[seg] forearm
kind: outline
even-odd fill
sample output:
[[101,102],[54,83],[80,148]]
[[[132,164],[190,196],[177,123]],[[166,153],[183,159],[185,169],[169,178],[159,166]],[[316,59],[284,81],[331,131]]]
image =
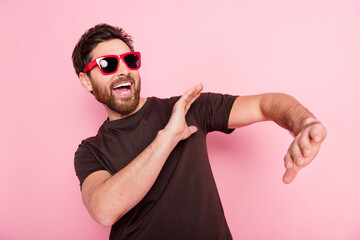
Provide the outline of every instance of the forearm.
[[294,98],[288,95],[279,93],[270,93],[262,95],[260,103],[260,108],[265,118],[273,121],[282,127],[287,129],[295,135],[297,135],[306,125],[316,121],[315,116],[302,105]]
[[84,203],[90,214],[96,221],[105,226],[110,226],[125,214],[143,199],[155,182],[162,168],[168,157],[180,140],[184,140],[197,131],[197,127],[193,126],[187,126],[185,118],[187,112],[191,105],[199,96],[204,87],[200,84],[193,87],[184,94],[175,104],[168,123],[163,130],[159,131],[156,137],[150,145],[124,168],[112,176],[106,171],[99,171],[92,174],[84,180],[82,194]]
[[319,151],[321,143],[323,142],[327,134],[325,126],[318,121],[311,112],[310,112],[295,99],[289,95],[278,93],[268,93],[264,94],[238,97],[234,103],[230,113],[228,127],[233,128],[241,127],[258,122],[271,120],[286,129],[292,132],[295,136],[284,159],[286,170],[283,180],[286,184],[293,181],[298,171],[312,161]]
[[143,152],[124,168],[114,175],[109,178],[105,181],[97,186],[92,195],[89,210],[94,219],[103,225],[110,226],[136,205],[145,196],[152,186],[157,178],[166,160],[179,141],[173,134],[165,130],[161,130],[154,140]]

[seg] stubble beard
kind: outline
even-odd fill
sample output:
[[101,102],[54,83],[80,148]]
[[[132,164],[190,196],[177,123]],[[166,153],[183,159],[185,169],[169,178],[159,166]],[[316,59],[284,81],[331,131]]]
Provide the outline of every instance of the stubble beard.
[[[93,84],[93,92],[97,100],[107,106],[108,108],[117,113],[125,116],[130,114],[134,111],[135,111],[138,106],[140,98],[141,83],[141,79],[136,83],[133,77],[129,76],[128,76],[121,78],[120,82],[123,81],[131,81],[133,85],[134,89],[134,92],[130,97],[118,99],[120,98],[114,92],[112,88],[110,90],[110,94],[106,91],[101,89],[95,84]],[[117,85],[119,81],[118,80],[116,84]],[[113,87],[115,84],[112,84]]]

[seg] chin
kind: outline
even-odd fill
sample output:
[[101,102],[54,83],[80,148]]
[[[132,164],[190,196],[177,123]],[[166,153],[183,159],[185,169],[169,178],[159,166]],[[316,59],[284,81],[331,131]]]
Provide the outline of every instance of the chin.
[[128,115],[135,111],[137,108],[139,104],[139,97],[138,97],[134,95],[126,99],[121,99],[121,103],[115,100],[116,101],[110,101],[106,104],[108,107],[108,108],[117,113],[123,115]]

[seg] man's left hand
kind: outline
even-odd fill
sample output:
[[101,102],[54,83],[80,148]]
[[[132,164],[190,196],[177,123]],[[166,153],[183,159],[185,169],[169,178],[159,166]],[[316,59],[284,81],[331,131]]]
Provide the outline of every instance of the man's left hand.
[[283,177],[283,182],[287,184],[291,183],[295,178],[297,174],[300,169],[306,166],[315,158],[319,151],[322,143],[326,137],[327,131],[325,127],[322,123],[318,121],[314,121],[304,126],[302,130],[295,136],[294,140],[291,144],[286,155],[285,154],[284,161],[286,171]]

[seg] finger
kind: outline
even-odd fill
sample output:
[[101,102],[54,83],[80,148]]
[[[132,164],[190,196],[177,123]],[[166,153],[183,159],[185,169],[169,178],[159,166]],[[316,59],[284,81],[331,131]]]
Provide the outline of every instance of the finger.
[[293,164],[293,166],[285,171],[283,178],[283,182],[287,184],[291,183],[296,177],[298,173],[301,168],[299,167],[295,164]]
[[194,101],[198,96],[200,96],[202,89],[203,91],[203,85],[201,84],[197,84],[199,85],[194,86],[195,88],[193,92],[191,93],[189,98]]
[[310,132],[309,134],[312,141],[319,143],[323,141],[325,139],[326,135],[326,129],[322,126],[321,122],[320,124],[314,125],[315,126],[311,127]]
[[289,151],[288,151],[284,158],[284,164],[286,169],[288,169],[292,168],[294,163]]
[[295,166],[297,165],[294,165],[294,167],[290,169],[287,169],[284,175],[283,176],[283,181],[285,184],[289,184],[295,179],[297,174],[299,170],[300,169]]
[[191,105],[201,94],[202,88],[197,87],[193,93],[189,96],[188,102],[188,106],[192,106]]
[[177,102],[174,107],[175,109],[176,105],[178,107],[184,108],[186,112],[188,109],[190,104],[191,106],[192,102],[191,103],[192,98],[191,96],[192,96],[198,87],[199,86],[195,85],[183,94]]
[[299,138],[298,141],[299,146],[302,153],[302,156],[305,158],[309,157],[311,154],[311,148],[312,148],[310,140],[310,136],[307,134],[305,134]]
[[196,90],[197,86],[196,85],[194,86],[184,93],[179,100],[183,100],[187,102],[190,98],[190,97]]
[[202,84],[200,84],[193,87],[193,88],[189,90],[184,98],[185,102],[185,110],[187,111],[195,100],[201,95],[201,90],[202,92],[203,88]]
[[299,146],[295,141],[291,146],[289,150],[290,150],[290,153],[291,157],[296,165],[299,167],[303,166],[304,162],[304,157],[303,159],[302,153]]
[[203,88],[202,84],[197,84],[199,85],[196,85],[191,88],[186,92],[184,93],[182,97],[185,99],[190,99],[197,95],[201,92]]

